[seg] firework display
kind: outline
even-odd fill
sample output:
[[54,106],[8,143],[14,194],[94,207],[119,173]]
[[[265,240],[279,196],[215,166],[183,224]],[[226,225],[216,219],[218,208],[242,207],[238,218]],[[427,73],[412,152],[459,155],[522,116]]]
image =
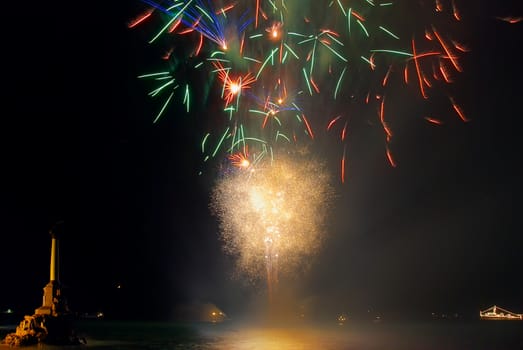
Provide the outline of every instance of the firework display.
[[277,286],[280,273],[298,272],[321,247],[328,210],[332,197],[331,179],[324,163],[296,150],[316,145],[325,135],[340,146],[333,150],[339,160],[338,170],[341,183],[346,183],[350,149],[349,142],[354,122],[365,118],[382,133],[384,157],[393,168],[397,164],[390,146],[394,130],[392,126],[405,105],[429,105],[428,113],[420,116],[428,123],[439,125],[449,118],[467,122],[467,117],[453,93],[454,82],[463,70],[460,58],[468,49],[453,36],[459,33],[461,15],[454,0],[407,0],[397,1],[375,0],[245,0],[239,1],[183,0],[143,1],[144,11],[128,24],[130,28],[144,27],[151,31],[150,44],[161,47],[165,68],[138,76],[152,86],[149,94],[160,101],[154,123],[170,117],[169,113],[190,115],[202,129],[201,151],[203,164],[212,159],[227,160],[212,193],[211,208],[219,220],[224,251],[236,258],[238,273],[253,280],[266,276],[269,297]]
[[411,0],[395,1],[373,0],[244,0],[240,1],[182,0],[155,1],[143,0],[145,10],[128,24],[130,28],[145,27],[151,30],[150,43],[162,47],[166,69],[141,75],[141,79],[151,80],[153,85],[150,95],[160,100],[154,122],[166,117],[173,104],[178,104],[177,113],[190,113],[195,108],[207,107],[207,113],[194,113],[206,130],[202,135],[201,151],[203,161],[226,155],[259,158],[274,154],[274,149],[313,142],[317,135],[332,135],[339,140],[340,180],[346,182],[347,146],[352,121],[363,117],[372,119],[383,132],[384,154],[392,167],[397,164],[389,146],[393,135],[391,121],[399,118],[397,108],[393,108],[398,98],[408,96],[413,101],[437,105],[421,115],[428,123],[440,124],[453,115],[465,122],[468,118],[453,93],[453,83],[463,70],[460,58],[468,49],[453,36],[460,34],[461,15],[455,0]]
[[270,294],[277,285],[279,272],[287,273],[291,272],[296,273],[305,268],[320,248],[325,232],[326,217],[333,195],[329,173],[323,163],[308,156],[291,156],[287,154],[277,156],[277,161],[271,162],[267,156],[255,167],[238,170],[218,181],[213,193],[212,208],[219,219],[221,227],[221,236],[225,251],[236,258],[239,273],[254,280],[266,275]]

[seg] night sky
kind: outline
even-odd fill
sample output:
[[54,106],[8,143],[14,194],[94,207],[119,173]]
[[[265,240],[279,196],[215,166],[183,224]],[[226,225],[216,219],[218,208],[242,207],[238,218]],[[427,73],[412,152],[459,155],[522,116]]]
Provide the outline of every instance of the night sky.
[[[109,317],[172,318],[177,305],[196,301],[214,303],[230,314],[238,312],[261,292],[229,277],[233,263],[221,251],[216,220],[209,211],[209,193],[214,177],[212,166],[199,176],[202,165],[199,150],[201,127],[195,119],[182,115],[170,115],[153,125],[158,104],[147,96],[148,88],[136,77],[157,62],[156,52],[149,48],[145,34],[125,26],[142,5],[129,3],[120,7],[99,2],[61,7],[40,2],[29,9],[12,9],[16,22],[3,22],[2,173],[0,260],[1,267],[0,310],[9,308],[28,313],[41,304],[42,290],[49,278],[50,228],[59,220],[65,221],[61,249],[60,280],[68,290],[70,307],[79,312],[105,311]],[[411,116],[414,107],[405,101],[405,117],[396,125],[393,148],[399,166],[390,168],[374,129],[355,136],[347,184],[336,184],[338,194],[329,224],[328,237],[311,270],[299,281],[299,296],[328,312],[373,310],[383,314],[400,312],[421,314],[457,312],[475,318],[479,310],[495,305],[523,313],[522,237],[518,199],[522,196],[519,144],[523,69],[519,55],[523,22],[510,24],[496,17],[523,16],[522,2],[506,0],[462,9],[462,15],[473,19],[466,35],[471,52],[465,55],[459,95],[470,121],[464,124],[457,119],[437,128]]]

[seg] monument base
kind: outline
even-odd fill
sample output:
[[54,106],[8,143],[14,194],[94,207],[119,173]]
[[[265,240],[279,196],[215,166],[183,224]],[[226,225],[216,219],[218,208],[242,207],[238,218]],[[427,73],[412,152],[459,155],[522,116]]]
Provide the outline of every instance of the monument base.
[[78,337],[74,329],[72,316],[68,315],[52,316],[44,314],[37,314],[30,316],[26,315],[17,327],[15,332],[9,334],[4,338],[3,343],[11,347],[33,345],[37,344],[60,345],[78,345],[86,343],[85,339]]

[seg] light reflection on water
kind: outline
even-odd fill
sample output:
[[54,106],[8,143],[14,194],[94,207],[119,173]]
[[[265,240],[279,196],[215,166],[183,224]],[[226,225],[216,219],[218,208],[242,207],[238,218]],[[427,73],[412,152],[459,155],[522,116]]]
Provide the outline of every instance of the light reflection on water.
[[464,322],[390,323],[354,322],[339,326],[334,324],[330,325],[314,325],[283,327],[236,325],[217,325],[217,327],[200,327],[201,336],[206,340],[204,346],[200,349],[211,350],[329,350],[465,350],[523,350],[523,322],[479,322]]
[[353,348],[355,344],[354,338],[345,333],[336,332],[323,330],[321,331],[309,328],[305,329],[299,328],[246,328],[228,332],[223,332],[214,339],[209,345],[209,349],[218,350],[249,350],[254,349],[279,350],[338,349],[343,346],[345,348]]
[[422,323],[348,323],[342,326],[334,325],[282,326],[256,325],[228,322],[220,324],[186,324],[130,322],[93,321],[79,324],[78,329],[80,334],[85,336],[88,345],[64,347],[49,346],[29,347],[23,348],[29,350],[76,350],[85,348],[96,350],[108,349],[125,350],[147,349],[158,350],[382,350],[523,350],[523,322],[516,322]]

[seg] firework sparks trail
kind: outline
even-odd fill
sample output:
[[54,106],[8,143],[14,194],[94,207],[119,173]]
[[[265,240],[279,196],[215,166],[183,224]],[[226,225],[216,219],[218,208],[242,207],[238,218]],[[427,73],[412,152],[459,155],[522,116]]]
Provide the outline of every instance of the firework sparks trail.
[[[140,76],[154,81],[155,86],[149,95],[163,99],[154,120],[158,122],[173,103],[180,103],[189,114],[194,106],[204,106],[212,96],[221,98],[223,117],[213,116],[211,125],[202,142],[203,161],[219,156],[241,152],[247,147],[257,154],[273,154],[275,148],[301,143],[310,144],[319,130],[330,130],[324,134],[339,135],[340,150],[334,151],[341,156],[341,182],[345,181],[349,140],[351,132],[350,123],[359,116],[375,120],[383,129],[383,154],[392,166],[396,166],[392,149],[395,92],[402,90],[409,93],[413,101],[425,101],[427,106],[446,104],[445,114],[467,122],[466,112],[452,92],[452,85],[463,70],[460,59],[467,50],[455,37],[462,25],[463,17],[456,0],[417,1],[350,0],[247,0],[243,1],[181,0],[142,0],[146,7],[129,24],[130,29],[149,25],[155,27],[150,42],[165,47],[168,69]],[[421,119],[432,125],[441,125],[446,116],[434,116],[432,111],[422,112]],[[206,93],[198,92],[204,84]],[[210,121],[202,120],[202,126]]]
[[269,298],[277,287],[279,273],[297,273],[306,267],[306,263],[319,251],[323,240],[327,215],[333,194],[331,180],[324,164],[313,159],[284,156],[278,156],[274,161],[264,158],[255,167],[246,164],[245,168],[238,169],[218,181],[214,189],[211,204],[212,211],[219,219],[224,250],[237,259],[238,275],[247,276],[254,281],[266,275]]

